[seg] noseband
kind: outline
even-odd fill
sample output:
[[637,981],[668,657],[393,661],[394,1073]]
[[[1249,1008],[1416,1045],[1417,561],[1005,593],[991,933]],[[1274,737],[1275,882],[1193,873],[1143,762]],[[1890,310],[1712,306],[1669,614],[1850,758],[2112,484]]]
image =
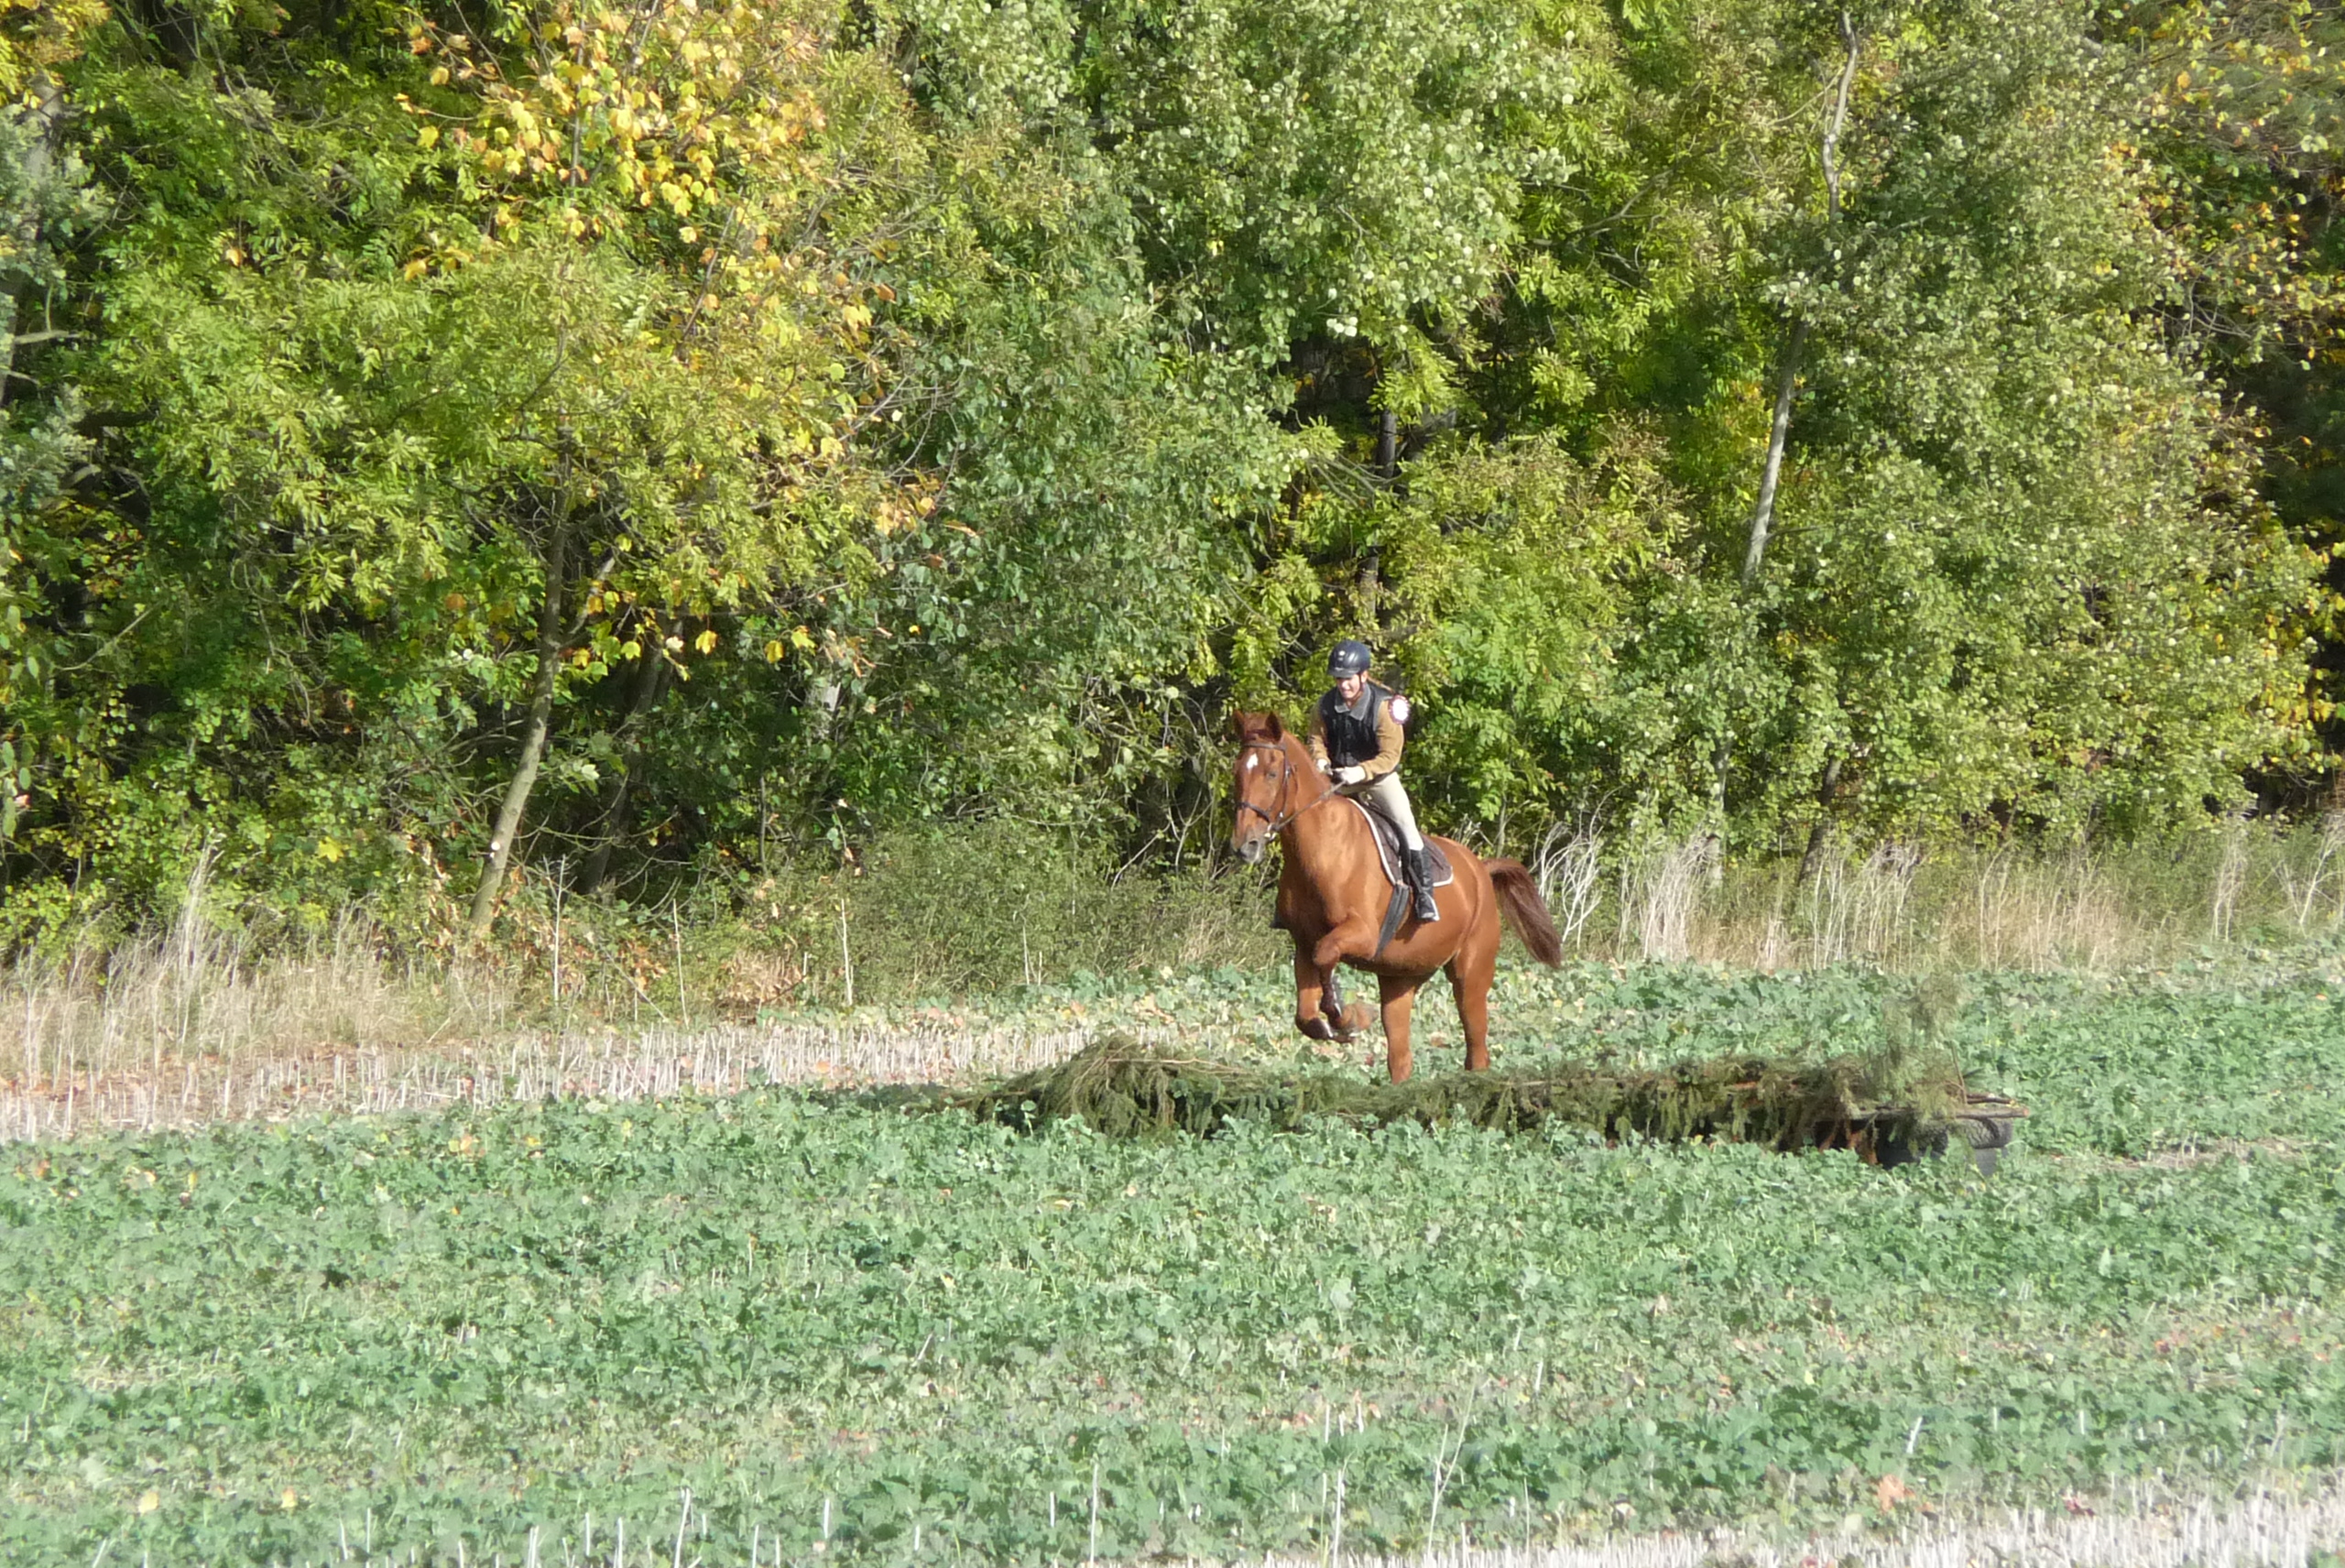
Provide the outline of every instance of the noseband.
[[[1266,833],[1276,833],[1303,812],[1315,808],[1337,792],[1331,782],[1315,799],[1278,817],[1249,800],[1242,798],[1236,802],[1237,812],[1252,811],[1267,822]],[[1250,742],[1241,746],[1241,752],[1264,751],[1277,753],[1282,766],[1281,794],[1284,795],[1296,772],[1283,742]]]

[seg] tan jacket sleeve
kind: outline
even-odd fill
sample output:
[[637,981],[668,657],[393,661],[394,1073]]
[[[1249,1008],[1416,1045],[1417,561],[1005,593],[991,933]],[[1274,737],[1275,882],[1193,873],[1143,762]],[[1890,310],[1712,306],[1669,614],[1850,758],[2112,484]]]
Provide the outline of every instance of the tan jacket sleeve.
[[1322,703],[1314,702],[1312,707],[1306,744],[1311,754],[1323,772],[1329,771],[1329,759],[1326,743],[1325,716]]
[[1391,714],[1391,699],[1388,697],[1379,704],[1377,731],[1379,745],[1378,754],[1363,766],[1370,782],[1396,771],[1401,760],[1405,739],[1403,727]]

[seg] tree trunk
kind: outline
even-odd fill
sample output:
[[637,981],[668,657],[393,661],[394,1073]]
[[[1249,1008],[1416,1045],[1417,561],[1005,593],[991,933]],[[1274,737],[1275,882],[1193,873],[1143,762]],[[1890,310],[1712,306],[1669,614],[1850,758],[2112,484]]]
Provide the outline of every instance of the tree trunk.
[[44,71],[36,76],[27,93],[30,100],[23,125],[27,138],[22,163],[25,210],[18,214],[13,236],[19,266],[5,288],[8,303],[6,341],[0,344],[0,406],[9,402],[15,379],[15,354],[24,326],[23,309],[41,239],[41,209],[54,163],[56,139],[62,123],[63,92],[52,75]]
[[646,648],[646,668],[640,672],[634,697],[623,724],[618,769],[610,785],[605,808],[600,816],[600,836],[581,875],[579,891],[591,893],[602,885],[615,846],[625,837],[628,827],[632,776],[639,749],[642,721],[664,691],[670,666],[656,649]]
[[1785,342],[1778,387],[1760,488],[1750,525],[1746,555],[1741,572],[1741,583],[1746,590],[1752,586],[1758,578],[1769,537],[1794,391],[1800,354],[1807,329],[1805,320],[1794,320]]
[[[1802,350],[1809,323],[1795,316],[1787,335],[1782,358],[1778,388],[1759,492],[1751,522],[1741,583],[1746,591],[1756,583],[1768,542]],[[1860,45],[1846,10],[1840,16],[1840,27],[1847,52],[1838,85],[1834,110],[1822,142],[1821,158],[1827,199],[1827,233],[1838,227],[1841,205],[1837,147],[1844,127]]]
[[1800,864],[1794,884],[1795,888],[1805,885],[1819,867],[1824,850],[1828,841],[1831,824],[1831,805],[1842,770],[1842,758],[1836,756],[1827,764],[1818,786],[1819,817],[1813,825]]
[[568,637],[562,622],[562,603],[573,510],[571,489],[566,462],[553,532],[548,548],[537,654],[537,667],[531,688],[528,720],[518,760],[496,819],[486,863],[472,906],[469,934],[474,942],[488,934],[506,874],[511,848],[540,768],[549,731],[561,656]]
[[[1364,624],[1372,627],[1380,624],[1380,547],[1371,546],[1362,556],[1356,580],[1356,590]],[[1387,409],[1380,411],[1374,459],[1374,474],[1389,490],[1397,481],[1399,427],[1397,411]]]

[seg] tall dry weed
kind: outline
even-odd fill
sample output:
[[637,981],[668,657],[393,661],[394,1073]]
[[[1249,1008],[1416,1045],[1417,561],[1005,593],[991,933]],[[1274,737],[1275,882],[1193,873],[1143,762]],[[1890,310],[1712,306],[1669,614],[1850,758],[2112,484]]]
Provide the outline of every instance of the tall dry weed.
[[1794,858],[1723,866],[1699,833],[1629,851],[1615,865],[1619,913],[1603,940],[1582,939],[1583,950],[1617,959],[1687,959],[1772,970],[1860,962],[1890,968],[2090,969],[2161,963],[2222,944],[2322,937],[2345,923],[2345,811],[2318,824],[2290,827],[2235,820],[2214,833],[2145,844],[2046,852],[2020,847],[1932,848],[1895,841],[1863,850],[1827,844],[1799,877]]
[[2345,811],[2333,808],[2323,813],[2312,843],[2309,866],[2300,867],[2283,863],[2277,870],[2290,910],[2299,930],[2308,929],[2318,911],[2333,922],[2345,911],[2345,878],[2340,878],[2340,855],[2345,855]]
[[2246,824],[2235,818],[2225,821],[2221,834],[2222,850],[2210,892],[2209,908],[2209,936],[2215,942],[2223,942],[2231,940],[2240,896],[2244,887],[2248,866]]
[[1821,857],[1817,871],[1802,890],[1799,940],[1794,950],[1802,966],[1816,967],[1854,961],[1890,964],[1901,957],[1908,941],[1908,907],[1922,855],[1917,846],[1892,841],[1881,844],[1859,860],[1840,854]]
[[318,942],[266,956],[248,953],[240,938],[207,930],[191,901],[166,932],[50,964],[28,959],[0,974],[0,1006],[17,1038],[7,1055],[15,1091],[32,1095],[70,1094],[110,1078],[136,1075],[158,1083],[172,1072],[254,1059],[409,1047],[484,1036],[510,1025],[516,1011],[513,985],[489,970],[471,965],[439,966],[420,975],[388,959],[363,922],[346,919]]
[[1623,861],[1620,874],[1620,943],[1646,960],[1678,961],[1692,955],[1696,923],[1705,891],[1712,887],[1722,864],[1718,834],[1699,829],[1678,839],[1651,844]]
[[1947,900],[1934,946],[1952,962],[1978,968],[2042,970],[2067,965],[2100,970],[2123,962],[2146,960],[2165,951],[2163,934],[2130,914],[2106,868],[2081,853],[2049,860],[2002,850],[1984,856],[1970,872],[1968,897]]
[[1541,898],[1549,908],[1565,951],[1575,951],[1601,902],[1603,839],[1594,821],[1584,818],[1577,822],[1556,821],[1545,831],[1531,866]]

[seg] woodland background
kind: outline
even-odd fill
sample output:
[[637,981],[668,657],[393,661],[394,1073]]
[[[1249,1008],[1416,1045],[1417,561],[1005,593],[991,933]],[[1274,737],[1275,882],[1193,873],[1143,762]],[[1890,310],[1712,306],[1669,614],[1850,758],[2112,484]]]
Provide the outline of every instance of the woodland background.
[[198,895],[256,940],[323,930],[354,908],[401,942],[452,949],[556,899],[824,928],[834,882],[883,867],[996,909],[1012,893],[1096,935],[1082,886],[1213,870],[1233,706],[1303,710],[1334,637],[1364,636],[1419,707],[1406,772],[1429,822],[1492,847],[1662,841],[1805,880],[1840,846],[2165,845],[2318,803],[2331,777],[2345,306],[2345,21],[2309,4],[1721,0],[809,0],[387,4],[380,0],[14,0],[0,56],[0,283],[14,326],[0,362],[0,947],[20,953],[172,920]]

